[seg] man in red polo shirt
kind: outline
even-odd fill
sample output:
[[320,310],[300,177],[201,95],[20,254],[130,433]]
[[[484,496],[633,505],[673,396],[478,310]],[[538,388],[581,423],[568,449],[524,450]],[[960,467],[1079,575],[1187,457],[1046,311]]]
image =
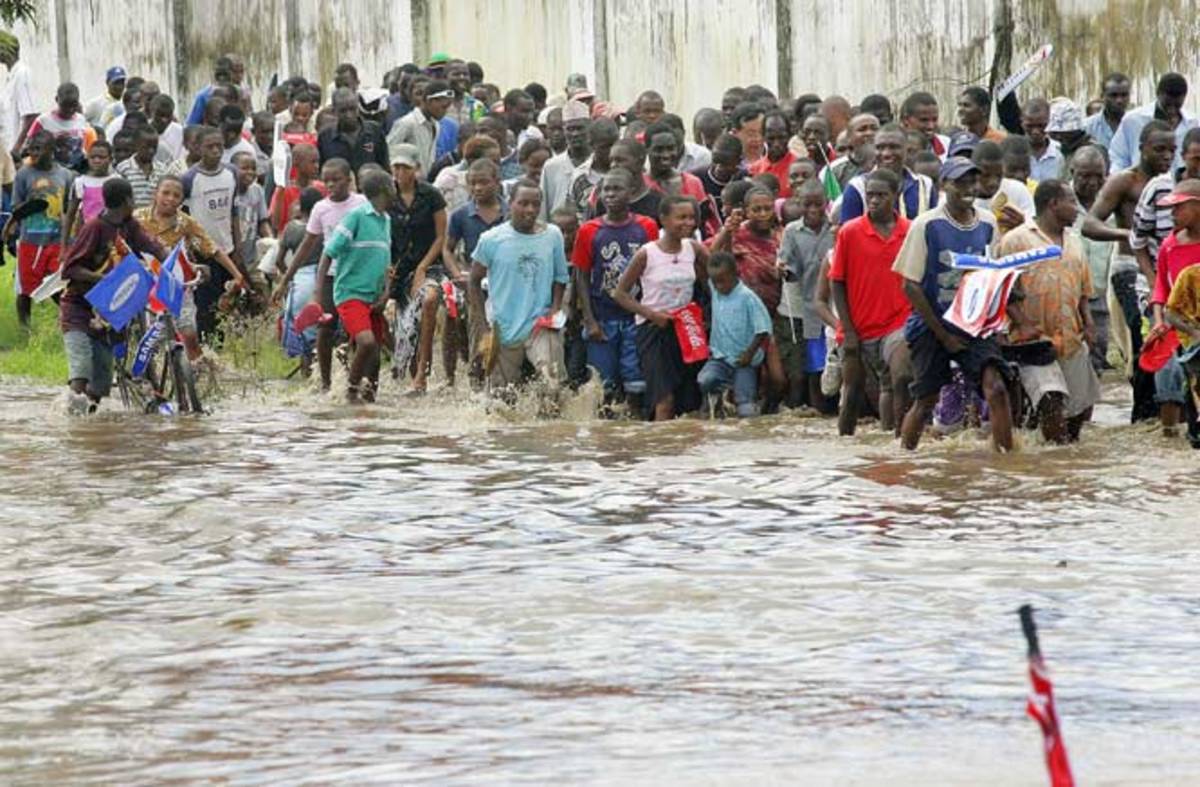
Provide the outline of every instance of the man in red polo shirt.
[[797,157],[789,150],[790,129],[786,117],[778,111],[767,113],[764,123],[764,141],[767,154],[750,165],[751,176],[767,173],[774,175],[779,183],[778,198],[786,199],[792,195],[788,170]]
[[890,270],[909,230],[910,222],[894,210],[901,182],[893,171],[880,168],[868,174],[865,185],[866,215],[851,220],[842,226],[838,234],[829,275],[835,304],[844,336],[844,387],[839,416],[839,434],[853,436],[868,373],[878,382],[881,425],[898,433],[901,421],[910,404],[909,384],[912,378],[911,365],[903,328],[912,308],[903,291],[902,278]]

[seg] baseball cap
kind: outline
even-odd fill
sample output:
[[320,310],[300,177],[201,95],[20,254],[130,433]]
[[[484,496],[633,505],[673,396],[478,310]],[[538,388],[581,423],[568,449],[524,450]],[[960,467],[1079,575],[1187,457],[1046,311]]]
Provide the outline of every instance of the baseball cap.
[[1045,132],[1050,133],[1059,132],[1066,133],[1079,131],[1083,129],[1083,114],[1076,103],[1065,97],[1055,97],[1050,104],[1050,110],[1048,123]]
[[574,88],[569,91],[570,99],[574,101],[582,102],[595,98],[595,93],[585,86],[583,87]]
[[127,78],[127,73],[124,67],[118,65],[112,67],[107,70],[105,80],[106,83],[110,83],[118,81],[125,81]]
[[960,131],[950,136],[947,151],[947,157],[970,157],[973,153],[980,140],[979,136],[967,131]]
[[431,55],[428,62],[428,66],[432,67],[434,66],[443,65],[451,59],[448,53],[442,52],[438,52]]
[[590,112],[587,106],[580,101],[572,100],[567,102],[563,107],[563,119],[564,123],[574,121],[590,119]]
[[1160,207],[1170,207],[1190,201],[1200,201],[1200,179],[1186,179],[1179,182],[1171,193],[1159,198],[1155,204]]
[[387,105],[387,100],[390,94],[385,88],[371,88],[360,88],[358,92],[361,111],[362,110],[369,113],[375,113],[383,111]]
[[978,167],[968,158],[961,156],[951,156],[946,159],[941,166],[939,174],[941,180],[956,180],[968,174],[974,173],[978,173]]
[[572,73],[567,76],[566,85],[569,94],[578,89],[586,90],[588,86],[586,74],[578,73]]
[[425,99],[444,98],[454,98],[455,94],[453,90],[447,82],[439,79],[430,81],[426,87]]
[[397,164],[414,168],[419,168],[419,163],[418,157],[419,153],[418,148],[414,145],[406,143],[401,143],[390,147],[390,162],[393,166]]
[[592,105],[591,114],[593,119],[606,118],[614,120],[618,119],[622,115],[622,110],[615,105],[604,101],[599,101]]

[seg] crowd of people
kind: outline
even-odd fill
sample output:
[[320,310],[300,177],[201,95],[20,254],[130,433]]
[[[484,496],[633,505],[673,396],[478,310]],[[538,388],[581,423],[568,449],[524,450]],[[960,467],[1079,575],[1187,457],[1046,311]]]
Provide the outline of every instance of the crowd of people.
[[[579,73],[554,90],[536,83],[501,91],[478,64],[442,55],[384,73],[381,88],[366,88],[353,64],[338,65],[331,87],[296,76],[273,85],[257,111],[238,56],[222,56],[186,114],[156,84],[111,67],[104,92],[84,103],[75,84],[62,83],[49,106],[39,105],[15,37],[2,34],[0,59],[9,67],[0,122],[8,239],[15,239],[19,317],[28,323],[35,292],[49,275],[66,281],[59,306],[73,392],[96,403],[112,383],[111,332],[83,296],[129,248],[161,256],[182,240],[202,282],[188,298],[178,326],[192,358],[220,335],[218,315],[226,291],[254,291],[279,314],[280,340],[329,388],[337,345],[345,343],[349,401],[373,401],[384,360],[413,397],[428,391],[437,341],[441,342],[441,381],[452,386],[462,361],[474,386],[499,393],[538,379],[552,391],[600,380],[606,412],[659,421],[696,411],[747,417],[803,405],[837,420],[839,433],[853,435],[861,418],[874,417],[911,449],[925,432],[987,423],[996,448],[1010,449],[1015,427],[1037,428],[1051,442],[1076,441],[1098,398],[1100,373],[1113,368],[1132,385],[1132,420],[1159,418],[1169,434],[1186,421],[1195,437],[1195,349],[1200,346],[1200,130],[1183,107],[1189,85],[1178,73],[1161,76],[1153,100],[1132,109],[1129,77],[1110,73],[1086,104],[1014,91],[995,104],[989,91],[971,85],[946,109],[932,94],[782,97],[759,85],[732,88],[685,123],[662,94],[648,89],[626,108],[595,94]],[[963,270],[956,257],[991,260],[1051,248],[1014,278]],[[983,328],[961,317],[980,296],[999,314]],[[321,307],[315,326],[295,323],[311,303]]]

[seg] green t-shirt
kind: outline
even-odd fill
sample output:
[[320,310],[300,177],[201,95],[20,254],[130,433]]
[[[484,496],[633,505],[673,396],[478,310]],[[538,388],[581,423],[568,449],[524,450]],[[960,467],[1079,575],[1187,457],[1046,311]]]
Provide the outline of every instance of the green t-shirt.
[[389,214],[377,212],[369,202],[348,213],[333,231],[325,249],[327,256],[337,261],[333,292],[335,306],[354,299],[373,304],[384,291],[387,271],[391,260],[391,221]]

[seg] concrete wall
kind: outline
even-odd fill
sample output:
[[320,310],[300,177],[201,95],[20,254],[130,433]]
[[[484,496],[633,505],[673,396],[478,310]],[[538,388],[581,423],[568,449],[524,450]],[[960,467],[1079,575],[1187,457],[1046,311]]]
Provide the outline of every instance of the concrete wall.
[[[192,94],[209,80],[212,60],[224,51],[238,51],[246,59],[248,80],[259,102],[272,74],[302,73],[328,84],[337,61],[355,61],[365,84],[376,84],[385,69],[439,50],[481,62],[489,79],[505,88],[536,80],[557,92],[570,71],[584,72],[603,95],[624,106],[642,90],[653,87],[665,95],[668,107],[688,118],[699,106],[716,106],[725,87],[756,82],[791,92],[842,93],[855,102],[868,92],[886,92],[898,100],[918,86],[942,97],[948,122],[953,98],[968,80],[987,85],[994,61],[1003,77],[1043,43],[1054,42],[1058,51],[1022,93],[1065,94],[1082,101],[1098,91],[1103,73],[1118,68],[1133,76],[1135,101],[1151,101],[1155,77],[1169,68],[1193,76],[1200,72],[1200,0],[672,0],[123,0],[118,11],[99,0],[47,0],[39,28],[17,27],[40,99],[48,108],[56,84],[69,77],[78,83],[85,98],[100,92],[104,69],[118,61],[134,73],[156,80],[186,108]],[[1196,89],[1188,105],[1200,106]]]
[[654,89],[664,95],[668,108],[683,115],[687,127],[695,110],[704,106],[719,107],[722,94],[727,86],[760,83],[775,89],[777,76],[775,0],[709,0],[700,4],[692,0],[658,0],[652,13],[647,14],[645,0],[606,0],[607,73],[610,96],[624,107],[632,103],[642,90]]
[[502,91],[536,81],[551,91],[563,91],[566,75],[577,71],[589,75],[590,84],[595,85],[593,21],[594,6],[591,0],[427,0],[427,51],[418,54],[423,59],[433,52],[446,52],[469,61],[473,60],[483,65],[486,80],[500,86]]
[[130,74],[153,80],[180,102],[180,115],[186,112],[195,91],[209,82],[214,59],[225,52],[237,52],[245,59],[248,84],[260,106],[272,76],[300,73],[328,85],[336,64],[348,59],[359,67],[364,84],[377,84],[384,71],[411,59],[413,42],[409,0],[121,0],[120,9],[99,0],[44,0],[44,14],[37,26],[19,25],[14,31],[22,41],[22,57],[32,68],[36,93],[49,109],[56,85],[68,79],[77,83],[85,100],[103,90],[103,74],[111,65],[123,64]]
[[[1116,69],[1132,76],[1135,102],[1153,101],[1153,85],[1159,74],[1173,69],[1193,79],[1200,70],[1200,2],[1193,0],[908,0],[898,3],[882,3],[877,0],[790,0],[792,17],[792,75],[796,92],[809,89],[822,95],[839,92],[854,102],[871,92],[884,92],[898,101],[917,87],[935,93],[943,104],[943,121],[953,120],[949,108],[965,84],[988,84],[997,49],[1009,44],[1010,57],[1000,57],[999,82],[1043,44],[1054,43],[1054,55],[1020,91],[1019,95],[1067,95],[1082,104],[1099,93],[1104,75]],[[1189,107],[1200,107],[1199,89],[1191,91]]]

